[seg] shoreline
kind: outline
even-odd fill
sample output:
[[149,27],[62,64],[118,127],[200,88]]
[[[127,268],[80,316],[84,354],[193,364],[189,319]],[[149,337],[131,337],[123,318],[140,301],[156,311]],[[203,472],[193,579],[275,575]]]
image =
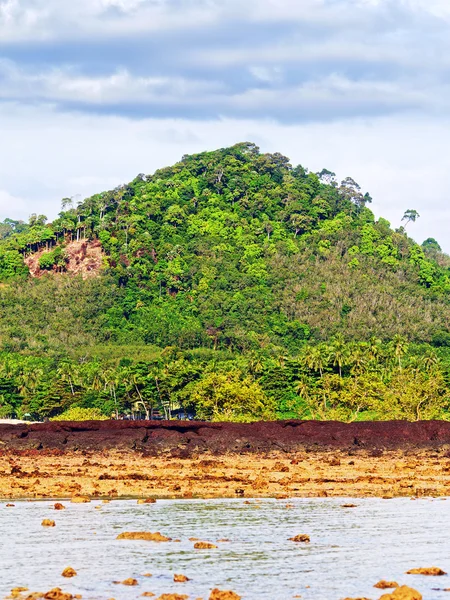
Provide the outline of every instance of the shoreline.
[[247,424],[237,423],[114,421],[92,421],[88,422],[58,422],[14,425],[0,424],[0,499],[68,499],[79,494],[91,498],[251,498],[338,497],[347,498],[370,497],[450,497],[450,423],[439,421],[415,422],[376,422],[352,423],[305,421],[264,422]]
[[126,498],[130,499],[149,498],[153,499],[276,498],[286,500],[290,498],[333,497],[351,498],[374,497],[388,498],[401,497],[439,497],[450,496],[450,458],[430,450],[405,451],[388,451],[379,456],[363,451],[349,454],[345,451],[298,452],[287,457],[286,454],[204,456],[196,458],[150,457],[131,451],[110,450],[101,452],[68,452],[63,454],[45,453],[1,453],[0,458],[0,501],[49,499],[68,500],[74,496],[86,496],[93,500]]

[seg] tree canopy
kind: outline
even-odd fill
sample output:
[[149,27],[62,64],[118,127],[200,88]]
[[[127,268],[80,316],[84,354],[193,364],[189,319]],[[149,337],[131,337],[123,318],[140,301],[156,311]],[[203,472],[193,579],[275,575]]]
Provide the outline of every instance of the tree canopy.
[[[0,346],[3,373],[0,377],[0,412],[54,417],[72,408],[99,410],[107,416],[123,413],[168,416],[179,407],[189,408],[204,418],[244,420],[276,417],[329,418],[383,418],[389,414],[405,418],[446,413],[450,274],[450,261],[432,238],[418,246],[402,229],[395,232],[384,218],[376,219],[368,207],[372,197],[349,176],[339,183],[334,173],[325,168],[317,174],[279,154],[263,154],[253,143],[241,143],[229,148],[183,157],[180,162],[149,175],[140,174],[131,182],[76,203],[64,197],[58,218],[49,223],[45,215],[32,215],[28,223],[6,219],[0,225]],[[81,262],[89,244],[102,245],[102,267],[96,277],[73,277],[70,248],[77,243]],[[416,390],[418,401],[409,408],[392,392],[400,387]],[[418,359],[423,353],[433,364],[433,372]],[[421,398],[433,373],[433,392]],[[404,214],[408,223],[419,216],[411,209]],[[26,264],[32,259],[36,269],[32,277]]]

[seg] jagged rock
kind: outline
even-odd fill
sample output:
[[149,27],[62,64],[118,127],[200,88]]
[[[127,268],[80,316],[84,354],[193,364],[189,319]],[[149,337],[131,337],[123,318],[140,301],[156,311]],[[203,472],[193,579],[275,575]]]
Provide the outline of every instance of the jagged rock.
[[240,596],[234,592],[230,591],[222,591],[216,588],[211,591],[210,597],[209,595],[209,600],[241,600],[241,596]]
[[202,541],[194,543],[194,548],[197,549],[213,549],[217,548],[217,546],[209,542],[200,542]]
[[422,596],[421,593],[414,589],[404,585],[396,588],[394,592],[390,594],[383,594],[379,600],[422,600]]
[[56,524],[54,520],[46,519],[44,519],[41,524],[42,526],[47,527],[55,527]]
[[54,504],[54,509],[57,510],[64,510],[66,507],[62,504],[58,502]]
[[69,567],[66,567],[62,573],[63,578],[64,577],[69,578],[73,577],[77,575],[77,573],[73,568]]
[[441,569],[437,567],[430,567],[428,568],[415,568],[410,570],[405,573],[407,574],[422,575],[431,576],[440,576],[448,574]]
[[399,584],[397,582],[391,581],[381,580],[372,587],[374,587],[379,589],[383,589],[398,588]]
[[186,582],[191,580],[186,576],[182,574],[174,574],[174,582]]
[[116,539],[139,540],[160,542],[164,542],[171,541],[171,538],[167,537],[163,535],[159,532],[151,533],[153,532],[124,532],[119,534]]
[[294,537],[290,538],[289,537],[289,541],[298,542],[309,543],[310,541],[310,536],[306,534],[300,534]]

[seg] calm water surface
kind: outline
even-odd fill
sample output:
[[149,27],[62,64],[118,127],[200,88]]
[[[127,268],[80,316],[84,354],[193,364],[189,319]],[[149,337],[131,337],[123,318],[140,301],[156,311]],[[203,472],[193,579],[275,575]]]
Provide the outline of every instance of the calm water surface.
[[[4,598],[13,586],[27,586],[32,591],[46,591],[57,585],[70,592],[82,594],[84,599],[137,599],[143,592],[188,594],[190,598],[207,598],[212,587],[234,590],[247,600],[289,599],[298,594],[305,600],[338,600],[346,596],[378,599],[382,592],[372,585],[382,578],[408,584],[421,591],[425,599],[450,598],[450,593],[432,589],[450,587],[450,576],[438,577],[407,576],[403,573],[412,567],[438,566],[450,573],[450,500],[368,499],[326,499],[262,500],[259,504],[245,505],[243,500],[162,500],[152,505],[137,505],[135,500],[114,501],[97,509],[98,501],[78,506],[64,501],[67,510],[53,511],[53,502],[15,502],[15,508],[6,508],[4,501],[0,506],[0,598]],[[182,542],[157,543],[114,539],[123,531],[159,531]],[[188,537],[196,537],[209,542],[228,537],[230,542],[219,543],[216,550],[195,550]],[[309,533],[312,542],[308,545],[289,542],[288,538],[300,533]],[[139,587],[129,588],[111,582],[133,577],[139,581]],[[69,581],[61,577],[62,570],[68,566],[75,568],[79,575]],[[173,573],[185,574],[192,580],[181,585],[173,582]],[[44,528],[40,524],[43,518],[55,519],[56,528]],[[354,502],[358,507],[346,509],[340,506],[346,502]],[[152,572],[153,578],[142,577],[145,572]],[[285,508],[288,501],[294,508]]]

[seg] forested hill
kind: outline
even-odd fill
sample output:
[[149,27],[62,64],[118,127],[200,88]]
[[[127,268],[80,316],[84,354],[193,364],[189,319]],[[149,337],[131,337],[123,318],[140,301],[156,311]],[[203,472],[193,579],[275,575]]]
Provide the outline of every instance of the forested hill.
[[[379,406],[346,406],[340,391],[335,405],[320,400],[325,385],[353,385],[371,372],[371,382],[392,388],[392,374],[417,387],[410,377],[429,377],[429,367],[419,365],[419,357],[428,356],[434,368],[440,368],[439,409],[443,411],[447,377],[446,347],[450,345],[449,324],[450,260],[431,238],[419,246],[400,228],[395,231],[385,219],[376,220],[369,208],[371,198],[350,177],[339,183],[332,172],[312,173],[302,166],[293,167],[282,154],[261,154],[254,144],[242,143],[226,149],[183,157],[179,163],[149,175],[138,175],[131,183],[93,196],[76,205],[64,198],[58,219],[49,224],[44,215],[32,215],[28,224],[6,219],[0,225],[0,338],[2,357],[0,400],[4,413],[29,411],[40,416],[56,415],[69,406],[93,407],[107,413],[155,406],[165,411],[187,405],[206,417],[247,418],[254,416],[315,416],[321,405],[325,415],[383,415]],[[233,406],[222,406],[223,398],[235,398]],[[253,397],[255,406],[244,407]]]

